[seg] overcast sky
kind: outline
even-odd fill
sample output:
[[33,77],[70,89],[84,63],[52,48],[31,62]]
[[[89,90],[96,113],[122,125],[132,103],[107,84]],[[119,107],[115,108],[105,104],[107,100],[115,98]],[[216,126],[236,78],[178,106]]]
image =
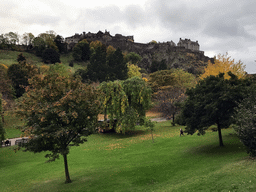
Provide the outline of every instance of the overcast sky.
[[91,1],[79,0],[0,0],[0,34],[11,32],[18,32],[19,36],[27,32],[31,32],[36,36],[41,33],[52,30],[65,38],[73,35],[76,33],[89,32],[96,33],[100,30],[104,32],[105,30],[110,31],[111,36],[117,33],[127,36],[133,34],[135,42],[147,43],[153,40],[160,42],[173,41],[177,44],[180,38],[187,38],[194,41],[198,40],[200,46],[200,50],[205,51],[205,55],[211,57],[220,53],[223,54],[227,53],[236,61],[241,60],[246,66],[247,73],[256,73],[256,0],[131,0],[127,1],[115,0],[93,0]]

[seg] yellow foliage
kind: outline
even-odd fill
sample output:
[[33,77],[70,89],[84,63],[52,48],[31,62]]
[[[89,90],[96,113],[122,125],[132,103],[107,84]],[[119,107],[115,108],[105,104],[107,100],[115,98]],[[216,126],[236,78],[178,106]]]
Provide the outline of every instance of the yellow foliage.
[[116,49],[112,46],[110,45],[108,46],[106,51],[107,55],[108,56],[114,53]]
[[227,52],[225,55],[221,55],[220,53],[214,61],[216,63],[212,64],[209,60],[208,62],[208,66],[204,69],[206,71],[198,78],[202,79],[206,78],[206,77],[211,75],[216,76],[220,73],[225,73],[224,77],[225,79],[229,79],[230,77],[228,74],[229,70],[230,71],[238,77],[239,79],[245,77],[246,73],[244,70],[245,69],[245,65],[239,60],[239,61],[235,63],[234,59],[231,59]]
[[141,68],[136,65],[129,63],[127,63],[128,69],[128,78],[131,78],[136,76],[141,78],[142,76],[142,74],[140,72]]

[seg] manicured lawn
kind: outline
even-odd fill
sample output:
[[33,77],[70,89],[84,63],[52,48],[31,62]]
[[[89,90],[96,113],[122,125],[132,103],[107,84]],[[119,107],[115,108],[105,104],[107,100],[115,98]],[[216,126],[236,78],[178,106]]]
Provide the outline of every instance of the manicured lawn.
[[256,162],[248,158],[242,145],[233,133],[232,129],[223,130],[223,138],[225,146],[222,148],[218,147],[218,132],[208,132],[203,136],[179,136],[179,126],[172,127],[170,122],[157,123],[154,134],[155,143],[152,143],[150,132],[138,126],[139,130],[132,134],[127,135],[105,134],[95,134],[88,137],[88,142],[78,147],[72,147],[68,156],[68,161],[71,178],[73,182],[70,184],[64,184],[65,180],[63,158],[51,163],[45,163],[44,153],[36,154],[19,151],[16,153],[9,147],[0,149],[0,191],[183,191],[256,191]]

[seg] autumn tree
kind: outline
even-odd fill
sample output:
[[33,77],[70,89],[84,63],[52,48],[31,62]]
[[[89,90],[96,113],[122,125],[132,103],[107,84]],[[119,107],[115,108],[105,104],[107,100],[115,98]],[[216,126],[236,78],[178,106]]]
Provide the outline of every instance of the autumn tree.
[[25,133],[29,134],[29,142],[23,145],[27,151],[31,151],[35,153],[46,151],[51,152],[44,157],[49,158],[49,161],[53,161],[61,155],[63,156],[65,168],[66,184],[71,182],[68,169],[67,157],[71,146],[78,146],[86,141],[85,137],[95,129],[95,125],[100,108],[100,104],[97,91],[92,86],[81,83],[80,78],[74,78],[70,73],[69,77],[54,69],[57,67],[54,64],[47,73],[34,76],[30,81],[29,79],[29,85],[26,89],[26,93],[19,100],[17,113],[25,119],[26,125]]
[[150,74],[149,84],[150,84],[154,92],[153,94],[153,98],[156,104],[156,108],[162,113],[164,117],[168,118],[172,117],[173,123],[174,126],[175,122],[175,116],[180,110],[180,103],[184,101],[186,97],[185,94],[186,89],[195,86],[196,83],[195,78],[193,75],[180,69],[173,69],[171,70],[163,70]]
[[129,79],[130,78],[131,78],[136,76],[142,78],[142,75],[140,71],[142,69],[136,65],[133,64],[129,62],[127,64],[128,70],[128,74],[127,74]]
[[229,125],[234,121],[231,117],[234,113],[234,109],[243,98],[246,92],[247,84],[245,80],[240,79],[236,76],[230,72],[229,73],[230,78],[226,79],[225,80],[224,73],[222,73],[217,76],[209,76],[204,79],[199,81],[197,85],[193,88],[187,90],[186,94],[188,97],[185,102],[183,106],[181,115],[186,124],[185,132],[192,135],[198,130],[198,135],[205,134],[205,130],[212,125],[217,125],[218,132],[219,138],[219,145],[224,146],[222,138],[221,129],[229,127]]
[[224,73],[224,78],[226,79],[231,77],[228,74],[229,70],[239,78],[241,78],[245,77],[246,72],[245,71],[245,66],[240,60],[237,62],[229,56],[228,57],[228,53],[227,53],[224,55],[219,54],[218,56],[214,58],[214,63],[211,63],[209,60],[207,66],[204,70],[204,73],[198,78],[202,79],[206,78],[206,77],[211,75],[218,76],[219,73]]

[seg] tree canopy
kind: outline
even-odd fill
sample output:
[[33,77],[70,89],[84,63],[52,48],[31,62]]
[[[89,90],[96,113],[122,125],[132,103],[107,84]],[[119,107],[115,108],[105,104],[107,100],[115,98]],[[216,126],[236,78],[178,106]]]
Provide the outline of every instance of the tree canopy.
[[224,73],[224,78],[227,79],[231,77],[228,74],[229,70],[230,71],[238,77],[239,79],[245,77],[246,72],[245,71],[245,66],[240,60],[237,62],[229,56],[228,57],[228,53],[227,53],[224,55],[219,54],[218,56],[214,58],[214,63],[211,63],[209,60],[207,66],[204,70],[204,73],[198,78],[202,79],[206,78],[206,77],[211,75],[218,76],[219,73]]
[[205,130],[210,126],[216,124],[218,129],[219,137],[219,142],[220,146],[224,145],[222,140],[221,129],[226,128],[233,122],[231,117],[234,113],[234,109],[243,98],[246,91],[246,84],[244,80],[239,80],[233,73],[229,73],[230,77],[229,79],[224,79],[224,73],[222,73],[217,76],[209,76],[204,79],[199,81],[195,88],[188,89],[186,93],[188,97],[185,102],[182,109],[182,117],[186,123],[186,127],[185,132],[192,135],[197,131],[199,135],[201,134],[205,134]]
[[250,156],[255,157],[256,155],[256,104],[256,99],[255,86],[256,85],[252,86],[247,97],[244,98],[244,99],[238,106],[235,110],[234,121],[235,119],[235,130],[238,136],[241,141],[245,146],[247,150],[247,152]]
[[44,151],[49,151],[50,153],[45,156],[51,161],[53,161],[61,155],[63,156],[64,160],[66,180],[66,183],[71,182],[68,169],[67,159],[67,155],[69,152],[70,146],[76,145],[76,146],[86,141],[84,137],[94,130],[100,108],[100,103],[98,99],[98,92],[92,86],[81,83],[80,78],[74,78],[71,74],[67,77],[51,66],[48,72],[34,76],[33,78],[29,80],[29,85],[26,89],[26,93],[19,100],[17,113],[25,119],[26,123],[25,133],[29,135],[29,142],[23,145],[27,151],[31,151],[37,153]]

